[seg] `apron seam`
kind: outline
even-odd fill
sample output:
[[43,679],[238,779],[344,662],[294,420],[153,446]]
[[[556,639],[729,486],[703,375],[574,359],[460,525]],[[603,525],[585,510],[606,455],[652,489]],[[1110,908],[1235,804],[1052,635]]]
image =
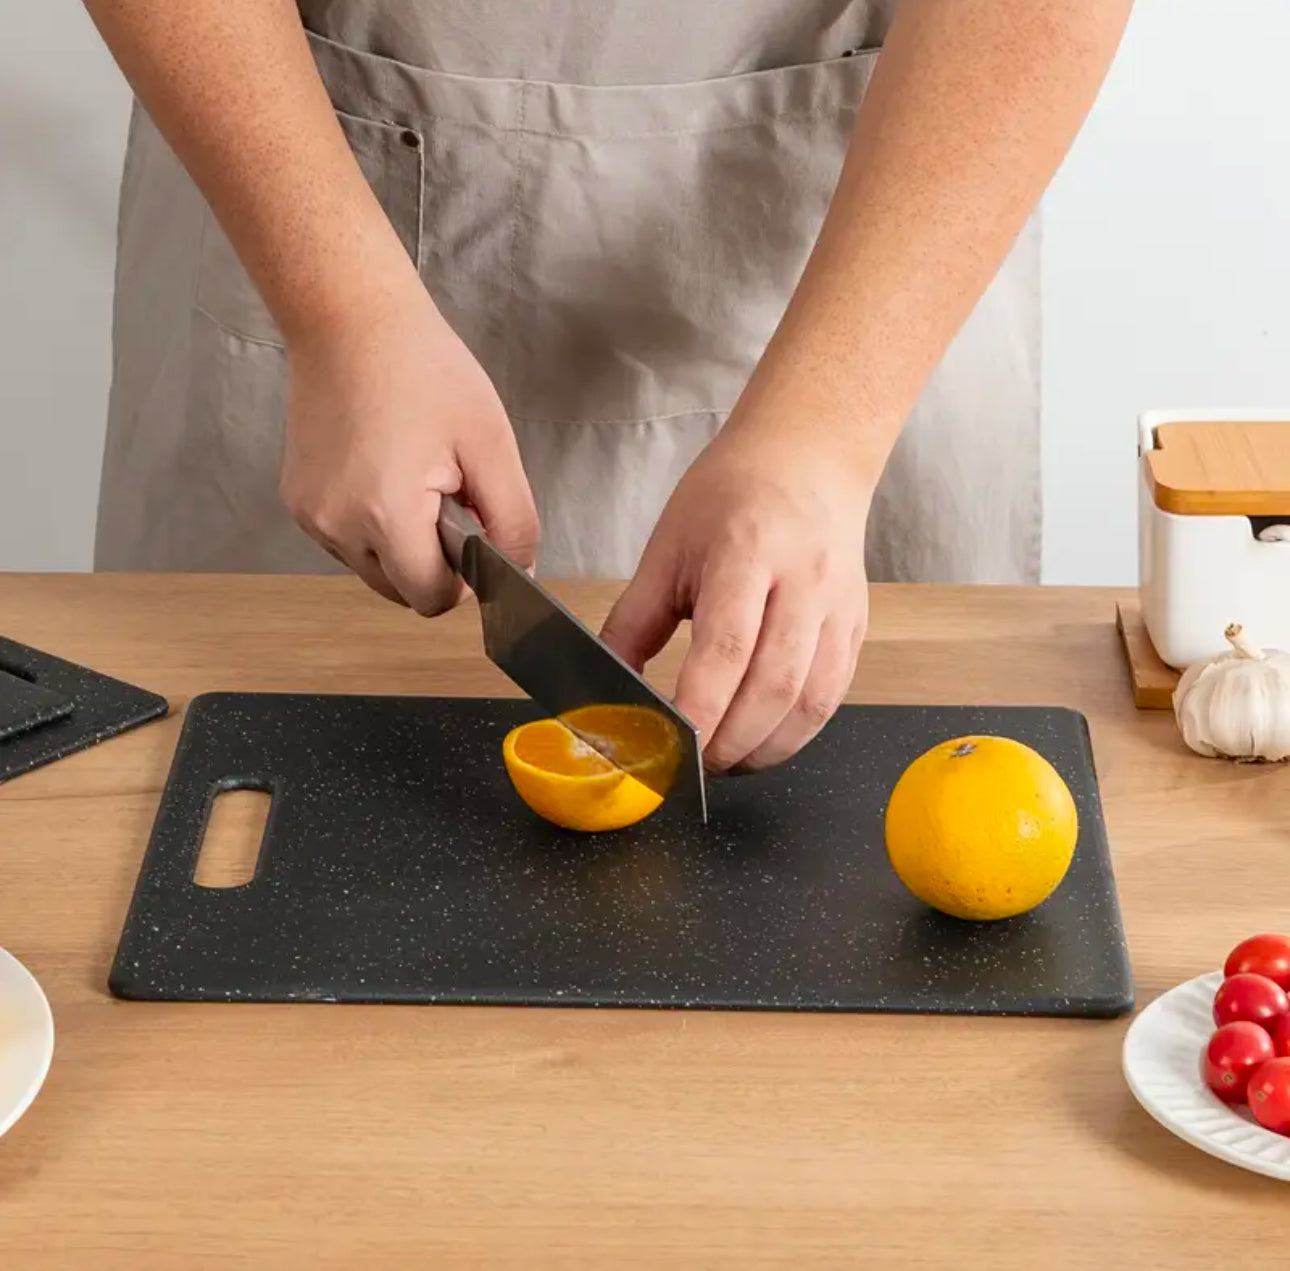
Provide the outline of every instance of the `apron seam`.
[[332,56],[350,59],[395,71],[414,80],[435,80],[462,85],[480,85],[510,88],[523,81],[544,89],[570,86],[608,93],[622,93],[655,88],[700,88],[708,85],[755,81],[769,75],[810,69],[879,56],[885,47],[883,38],[865,38],[837,53],[834,45],[814,56],[770,65],[751,66],[740,70],[721,69],[715,72],[677,80],[644,80],[633,78],[617,81],[594,81],[538,76],[528,79],[526,65],[522,60],[516,74],[492,75],[476,71],[458,71],[378,51],[329,34],[302,18],[301,24],[310,45]]
[[[520,114],[518,123],[511,127],[482,120],[466,118],[431,110],[413,112],[410,117],[468,130],[580,143],[589,139],[612,142],[646,141],[687,136],[719,136],[775,123],[788,124],[811,121],[834,111],[854,114],[858,103],[846,100],[822,103],[809,111],[769,112],[717,127],[694,127],[634,132],[566,132],[529,127],[524,122],[527,108],[526,90],[529,86],[526,81],[520,87]],[[388,108],[362,89],[355,89],[351,96],[360,97],[370,112]],[[412,127],[407,120],[383,118],[375,121],[398,127]]]
[[734,407],[700,407],[665,414],[610,418],[553,418],[512,414],[511,418],[516,422],[529,424],[576,427],[587,426],[627,426],[670,421],[706,415],[728,416]]
[[[196,255],[194,261],[190,289],[190,304],[200,311],[205,312],[200,303],[202,267],[205,258],[210,221],[213,214],[203,199],[200,226]],[[208,319],[212,316],[207,314]]]
[[[759,127],[768,123],[789,123],[808,122],[822,117],[831,110],[854,113],[856,107],[853,102],[823,103],[817,108],[806,111],[763,114],[732,124],[709,128],[700,127],[668,129],[647,132],[590,134],[591,139],[611,142],[642,141],[691,136],[717,136]],[[583,134],[518,127],[515,131],[538,138],[583,143],[589,138]]]
[[233,338],[248,344],[279,351],[285,351],[285,343],[253,335],[232,327],[212,313],[195,298],[192,303],[193,310],[202,316],[223,333]]
[[[519,138],[516,150],[508,266],[508,290],[511,312],[515,311],[517,300],[517,267],[524,184],[527,158],[524,127],[527,108],[526,83],[521,80],[518,93],[517,134]],[[506,372],[505,395],[507,401],[514,401],[516,392],[516,366],[515,339],[506,341]]]

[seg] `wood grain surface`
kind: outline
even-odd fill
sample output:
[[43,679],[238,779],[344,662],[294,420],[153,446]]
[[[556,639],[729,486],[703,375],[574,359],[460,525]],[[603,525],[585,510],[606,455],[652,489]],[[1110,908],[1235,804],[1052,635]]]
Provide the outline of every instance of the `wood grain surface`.
[[[59,1038],[52,1070],[38,1101],[0,1143],[0,1265],[8,1271],[172,1271],[179,1268],[376,1268],[695,1267],[1068,1268],[1281,1266],[1290,1233],[1290,1193],[1283,1184],[1217,1162],[1169,1135],[1136,1106],[1119,1071],[1126,1022],[435,1007],[184,1005],[115,1002],[104,986],[187,698],[208,689],[508,694],[509,683],[483,660],[473,609],[426,624],[343,579],[63,576],[0,576],[0,631],[170,695],[173,717],[0,787],[0,941],[38,976],[53,1004]],[[1135,709],[1114,618],[1119,591],[877,586],[853,701],[1070,704],[1089,716],[1141,1006],[1167,987],[1217,966],[1235,940],[1255,930],[1290,928],[1290,768],[1236,766],[1186,752],[1168,712]],[[617,589],[593,585],[562,589],[576,610],[596,623]],[[658,683],[670,688],[678,646],[658,661]]]
[[1147,470],[1156,504],[1168,512],[1185,515],[1240,515],[1260,517],[1290,516],[1290,422],[1186,422],[1162,424],[1157,430],[1158,446],[1146,455]]
[[1120,601],[1116,606],[1116,620],[1122,643],[1135,704],[1141,709],[1173,710],[1173,693],[1181,677],[1180,673],[1168,665],[1161,659],[1152,642],[1143,617],[1138,599],[1134,597]]

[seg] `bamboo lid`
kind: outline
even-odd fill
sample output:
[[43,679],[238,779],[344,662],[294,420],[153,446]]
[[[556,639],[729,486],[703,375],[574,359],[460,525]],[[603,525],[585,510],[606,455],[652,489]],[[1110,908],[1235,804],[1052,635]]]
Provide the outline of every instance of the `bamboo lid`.
[[1147,472],[1156,505],[1170,513],[1192,515],[1290,516],[1290,420],[1271,422],[1216,422],[1177,422],[1161,424],[1156,430],[1156,448],[1146,453]]

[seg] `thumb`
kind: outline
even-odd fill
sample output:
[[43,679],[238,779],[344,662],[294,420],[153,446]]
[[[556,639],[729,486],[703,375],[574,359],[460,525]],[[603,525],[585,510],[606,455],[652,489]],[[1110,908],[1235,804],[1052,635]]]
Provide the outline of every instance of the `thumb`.
[[665,646],[678,626],[681,616],[674,602],[675,582],[670,564],[656,563],[657,558],[647,550],[637,572],[612,609],[601,631],[601,637],[609,647],[638,672]]
[[524,570],[531,570],[535,565],[540,537],[540,523],[534,499],[513,434],[506,428],[504,436],[491,438],[488,445],[478,441],[457,453],[462,475],[462,495],[474,510],[490,540]]

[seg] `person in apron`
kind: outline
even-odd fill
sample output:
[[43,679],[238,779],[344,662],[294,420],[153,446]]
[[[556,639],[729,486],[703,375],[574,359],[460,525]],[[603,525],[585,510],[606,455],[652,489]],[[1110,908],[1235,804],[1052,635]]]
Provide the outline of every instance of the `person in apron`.
[[715,771],[780,763],[816,734],[849,687],[867,618],[867,581],[1037,582],[1041,543],[1037,199],[1092,101],[1126,20],[1130,1],[1024,0],[471,0],[239,0],[203,7],[86,2],[136,92],[121,193],[111,389],[94,562],[102,570],[355,572],[384,595],[431,615],[460,598],[436,548],[439,494],[460,491],[502,546],[547,577],[631,578],[604,635],[630,662],[643,667],[685,617],[694,625],[676,700],[701,729]]

